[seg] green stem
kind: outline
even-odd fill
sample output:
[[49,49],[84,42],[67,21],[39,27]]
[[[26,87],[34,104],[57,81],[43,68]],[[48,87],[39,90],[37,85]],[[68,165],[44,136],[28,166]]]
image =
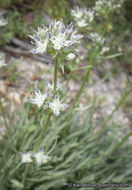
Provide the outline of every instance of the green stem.
[[[76,97],[72,106],[73,110],[74,109],[76,105],[80,98],[83,91],[84,86],[85,86],[87,79],[91,70],[91,68],[89,68],[86,73],[83,79],[83,81],[81,85],[80,89]],[[92,65],[92,64],[91,63],[91,65]]]
[[130,132],[126,135],[124,135],[126,136],[122,138],[124,139],[120,140],[122,141],[118,143],[113,150],[112,153],[114,153],[118,150],[120,146],[122,146],[129,137],[132,136],[132,131]]
[[47,119],[45,125],[45,126],[42,131],[40,135],[33,148],[33,152],[37,152],[36,151],[41,140],[44,135],[47,128],[48,124],[50,120],[51,114],[51,112],[50,112],[47,117]]
[[26,168],[25,168],[22,180],[23,185],[24,185],[28,174],[29,168],[30,170],[31,164],[29,162],[27,165],[26,163]]
[[66,81],[66,86],[68,86],[69,82],[70,81],[72,77],[73,71],[71,70],[69,75],[68,76],[67,83]]
[[[89,68],[88,68],[85,75],[79,91],[75,99],[73,104],[72,109],[74,109],[76,105],[80,98],[83,91],[83,89],[87,81],[87,79],[92,68],[93,67]],[[96,48],[95,46],[95,48],[92,55],[91,54],[90,64],[88,65],[92,66],[93,65],[95,60],[98,55],[99,51],[101,47],[101,43],[100,42]],[[103,30],[102,36],[102,40],[105,35],[106,34],[106,30]],[[108,21],[107,19],[106,25],[107,26],[103,28],[106,28],[107,27]]]
[[95,51],[94,49],[92,56],[91,54],[91,57],[89,65],[90,66],[92,67],[88,67],[88,68],[84,77],[80,88],[78,92],[76,97],[72,106],[72,109],[74,109],[77,103],[77,101],[78,103],[80,98],[86,83],[89,75],[92,68],[93,63],[94,65],[94,60],[95,60],[97,56],[98,48],[96,49],[95,47]]
[[92,66],[97,55],[98,48],[94,48],[96,49],[94,50],[92,55],[91,56],[90,62],[89,64],[91,67],[88,67],[85,75],[83,79],[83,81],[81,85],[80,90],[79,90],[72,106],[72,108],[70,112],[69,113],[67,121],[68,121],[68,126],[63,130],[62,134],[62,138],[64,138],[67,134],[69,130],[72,120],[72,115],[73,111],[72,111],[75,107],[77,103],[78,103],[82,93],[85,85],[87,81],[89,74],[92,68],[93,67]]
[[0,96],[0,108],[3,119],[4,120],[4,124],[7,130],[9,129],[9,127],[7,123],[4,110],[2,105],[1,98]]
[[111,113],[106,119],[103,124],[98,133],[98,137],[101,135],[105,127],[109,121],[112,117],[113,115],[116,111],[122,104],[130,93],[132,92],[132,88],[127,91],[125,93],[121,98]]
[[[33,148],[33,153],[35,153],[44,135],[46,131],[49,121],[50,121],[51,113],[49,113],[47,117],[47,119],[44,127],[41,132],[41,133],[36,142]],[[26,180],[28,173],[29,170],[31,166],[31,164],[27,164],[24,172],[22,181],[23,183],[24,184]]]
[[57,58],[55,58],[55,62],[54,71],[54,82],[53,93],[55,96],[56,92],[57,80],[57,76],[58,66],[58,62]]

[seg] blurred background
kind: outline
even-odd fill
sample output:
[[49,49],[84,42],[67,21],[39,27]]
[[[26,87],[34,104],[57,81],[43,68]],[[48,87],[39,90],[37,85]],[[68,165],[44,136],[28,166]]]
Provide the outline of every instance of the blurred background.
[[[15,43],[11,41],[15,38],[19,38],[25,41],[29,40],[27,36],[32,33],[32,30],[43,24],[48,24],[51,18],[57,18],[55,19],[63,18],[66,23],[70,23],[72,19],[70,12],[70,10],[76,6],[84,7],[85,6],[89,8],[93,6],[95,2],[94,0],[85,1],[85,0],[80,1],[78,0],[63,0],[59,1],[51,0],[50,1],[46,0],[36,0],[32,1],[28,0],[0,0],[0,7],[1,11],[4,11],[4,15],[8,20],[8,26],[1,28],[0,37],[0,45],[2,46],[8,44],[15,46]],[[111,23],[108,27],[109,32],[113,33],[113,35],[117,35],[116,41],[118,40],[120,50],[125,51],[124,55],[120,61],[120,65],[124,66],[124,68],[130,73],[132,72],[131,63],[131,41],[132,19],[132,4],[131,0],[125,0],[123,7],[118,15],[113,14],[113,18],[111,19]]]

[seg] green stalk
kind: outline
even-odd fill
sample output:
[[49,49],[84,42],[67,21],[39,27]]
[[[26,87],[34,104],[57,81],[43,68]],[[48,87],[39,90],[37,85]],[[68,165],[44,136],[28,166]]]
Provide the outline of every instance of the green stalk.
[[92,66],[94,63],[94,61],[96,58],[97,57],[100,46],[99,44],[99,46],[95,48],[91,56],[90,63],[89,62],[89,67],[88,67],[85,75],[82,82],[81,86],[79,90],[72,106],[71,112],[69,112],[68,119],[67,118],[68,122],[68,126],[63,130],[62,135],[63,138],[66,136],[69,130],[71,124],[72,118],[73,109],[75,108],[77,103],[78,103],[84,88],[86,83],[89,76],[89,74],[92,68]]
[[0,108],[3,119],[4,120],[4,124],[7,130],[9,129],[9,127],[7,123],[4,110],[2,105],[1,98],[0,96]]
[[50,120],[51,114],[51,112],[50,112],[47,117],[47,119],[45,125],[45,126],[42,131],[39,137],[38,138],[38,139],[35,144],[33,148],[33,153],[36,152],[37,149],[40,143],[40,142],[44,135],[47,128],[48,124]]
[[70,81],[72,77],[73,71],[71,70],[69,75],[68,76],[67,83],[66,81],[66,86],[70,85],[69,84],[69,80]]
[[53,93],[55,96],[56,92],[57,80],[57,76],[58,66],[58,62],[57,58],[55,58],[55,62],[54,71],[54,82]]
[[[89,74],[92,68],[93,67],[89,68],[88,68],[85,75],[83,79],[83,81],[81,85],[80,89],[75,99],[73,104],[72,109],[74,109],[81,96],[82,93],[85,85],[87,81]],[[98,55],[99,51],[101,47],[101,43],[99,43],[97,47],[96,46],[91,56],[90,63],[89,65],[92,66],[93,65],[95,60]],[[103,30],[102,36],[102,40],[105,35],[106,31],[106,30]],[[107,18],[106,26],[107,26],[109,21]],[[105,26],[104,28],[106,28]]]
[[[91,68],[88,68],[86,73],[83,79],[83,81],[81,85],[80,89],[76,97],[72,106],[72,109],[74,109],[81,96],[82,93],[85,85],[88,77],[91,70]],[[91,66],[93,64],[92,62]]]
[[92,56],[91,54],[91,58],[90,61],[89,66],[91,66],[91,67],[88,67],[86,73],[84,77],[80,88],[78,92],[76,97],[72,106],[72,109],[74,109],[77,103],[77,101],[78,103],[80,98],[86,83],[90,73],[91,69],[92,69],[92,65],[93,65],[96,58],[98,54],[98,48],[94,48],[96,49],[94,50]]
[[[51,113],[49,113],[47,117],[47,119],[44,127],[41,132],[41,133],[36,142],[33,148],[33,153],[35,153],[44,135],[46,131],[49,121],[50,121]],[[27,164],[24,172],[22,181],[23,183],[24,184],[26,180],[28,173],[29,170],[31,166],[31,164]]]
[[125,135],[121,141],[121,142],[118,143],[114,148],[112,152],[113,153],[115,153],[119,148],[119,146],[120,148],[131,135],[132,137],[132,131],[130,132],[126,135]]
[[113,115],[122,104],[128,96],[132,91],[132,88],[130,89],[124,93],[124,94],[119,101],[109,116],[107,117],[102,126],[98,132],[98,137],[101,135],[108,122],[109,122]]
[[26,168],[25,168],[22,180],[23,185],[24,185],[28,174],[29,168],[30,170],[31,164],[29,162],[27,165],[26,163]]

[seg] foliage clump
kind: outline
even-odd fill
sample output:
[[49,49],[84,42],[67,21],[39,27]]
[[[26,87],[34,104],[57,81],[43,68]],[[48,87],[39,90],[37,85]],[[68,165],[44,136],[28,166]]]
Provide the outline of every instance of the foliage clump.
[[[110,130],[106,131],[98,138],[95,132],[94,119],[92,122],[90,115],[87,113],[78,113],[74,116],[72,125],[69,134],[65,134],[65,139],[63,133],[64,129],[68,126],[67,114],[65,114],[56,121],[50,123],[50,127],[47,131],[41,145],[52,159],[47,163],[37,167],[32,166],[29,173],[27,180],[27,186],[24,188],[28,190],[66,189],[69,187],[65,184],[72,183],[76,183],[84,184],[82,183],[96,184],[98,190],[100,183],[124,183],[131,185],[131,174],[132,170],[131,155],[132,154],[131,145],[128,143],[122,143],[118,140],[118,136],[114,137],[114,133],[111,130],[111,135],[109,135]],[[20,152],[25,151],[32,148],[36,138],[40,134],[41,128],[36,123],[32,122],[24,122],[29,120],[27,119],[29,106],[28,108],[27,106],[25,114],[21,116],[21,122],[15,126],[12,130],[11,134],[6,134],[0,144],[1,151],[0,156],[1,157],[0,166],[1,170],[0,171],[0,188],[3,190],[7,190],[8,188],[14,190],[18,188],[22,187],[21,180],[21,176],[24,170],[24,166],[21,162],[20,157]],[[95,125],[98,125],[99,120]],[[113,128],[112,124],[110,127]],[[113,127],[117,128],[116,126]]]

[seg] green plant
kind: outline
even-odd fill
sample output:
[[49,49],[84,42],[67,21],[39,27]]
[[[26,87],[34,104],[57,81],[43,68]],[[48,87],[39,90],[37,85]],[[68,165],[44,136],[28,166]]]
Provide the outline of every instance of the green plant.
[[19,67],[19,62],[17,61],[13,61],[7,65],[6,68],[1,69],[0,76],[4,79],[10,84],[14,84],[17,79],[19,75],[19,74],[17,70],[18,65]]
[[[91,24],[91,28],[84,28],[90,25],[85,22],[93,21],[94,16],[94,12],[89,12],[85,9],[77,9],[78,13],[73,14],[83,20],[78,26],[83,26],[80,32],[85,34],[87,30],[91,30],[86,42],[91,43],[88,50],[89,56],[89,65],[80,68],[86,70],[80,88],[69,110],[60,114],[60,112],[65,110],[68,106],[67,104],[68,100],[66,94],[63,94],[61,83],[57,80],[59,67],[64,75],[65,62],[73,62],[69,67],[71,71],[67,84],[68,85],[74,70],[80,69],[73,60],[74,60],[78,52],[77,46],[80,42],[82,36],[74,29],[72,24],[65,26],[62,20],[53,20],[49,26],[45,26],[39,27],[37,31],[29,37],[32,39],[34,46],[30,52],[35,54],[38,53],[42,54],[47,52],[52,56],[54,64],[54,74],[52,84],[45,80],[45,88],[49,89],[48,94],[41,92],[37,87],[34,92],[34,97],[28,100],[33,106],[27,104],[21,105],[21,112],[16,111],[16,115],[20,114],[14,122],[12,128],[9,128],[6,119],[2,103],[0,100],[0,108],[5,126],[7,129],[0,142],[0,147],[3,151],[0,154],[0,188],[3,190],[25,189],[23,190],[41,190],[56,189],[54,190],[67,189],[70,185],[73,190],[78,185],[83,188],[85,184],[94,185],[94,188],[98,190],[104,185],[111,182],[114,186],[126,185],[128,189],[132,179],[131,175],[132,169],[131,158],[131,145],[128,139],[132,135],[132,131],[124,136],[123,133],[116,123],[111,122],[113,115],[116,111],[124,102],[132,90],[131,88],[126,90],[117,104],[107,118],[100,118],[95,120],[94,115],[95,111],[95,103],[89,105],[89,99],[85,100],[86,107],[80,108],[78,106],[82,95],[85,89],[85,85],[90,77],[90,72],[98,59],[104,60],[110,58],[114,58],[122,54],[119,53],[106,55],[108,48],[105,44],[105,35],[110,33],[109,26],[109,17],[112,12],[117,8],[117,4],[108,4],[103,0],[103,8],[98,9],[92,8],[99,14],[99,19],[103,16],[102,20],[106,23],[96,27],[95,26],[98,18],[95,18],[95,23]],[[92,19],[87,19],[81,16],[85,12],[89,17],[92,13]],[[34,1],[34,10],[37,5],[38,1]],[[46,155],[40,150],[45,149]],[[107,5],[109,9],[109,15],[107,13]],[[62,104],[62,99],[66,102]],[[120,138],[119,131],[122,135]],[[110,0],[109,3],[114,2]],[[106,26],[105,30],[102,29]],[[42,83],[39,85],[42,87]],[[38,153],[43,153],[38,155]]]
[[[99,189],[99,184],[104,183],[116,183],[129,184],[131,187],[131,174],[132,170],[131,161],[131,153],[132,155],[131,146],[127,140],[128,136],[120,142],[117,135],[120,130],[115,124],[107,124],[108,127],[98,139],[95,132],[96,125],[99,125],[99,121],[94,121],[91,117],[90,112],[92,111],[90,108],[88,112],[84,112],[80,111],[75,114],[70,127],[70,133],[65,138],[61,138],[63,129],[68,125],[67,117],[67,113],[64,114],[55,121],[50,122],[50,128],[48,128],[44,137],[41,142],[41,147],[46,149],[45,150],[51,157],[49,162],[38,167],[31,166],[27,180],[27,185],[24,189],[33,190],[62,189],[66,189],[69,187],[65,184],[71,183],[75,184],[80,183],[96,184],[97,188],[95,189]],[[20,120],[19,124],[15,123],[10,134],[6,134],[0,142],[0,148],[3,150],[0,154],[1,161],[0,162],[0,188],[4,190],[11,189],[23,189],[23,184],[21,184],[21,175],[24,170],[24,166],[21,162],[20,157],[20,152],[30,150],[34,144],[41,131],[41,126],[32,120],[35,116],[29,121],[28,117],[30,109],[31,109],[29,105],[22,105],[21,108]],[[116,133],[112,129],[117,129]],[[111,131],[111,135],[107,134]]]

